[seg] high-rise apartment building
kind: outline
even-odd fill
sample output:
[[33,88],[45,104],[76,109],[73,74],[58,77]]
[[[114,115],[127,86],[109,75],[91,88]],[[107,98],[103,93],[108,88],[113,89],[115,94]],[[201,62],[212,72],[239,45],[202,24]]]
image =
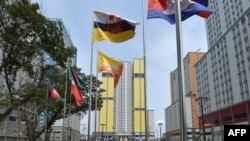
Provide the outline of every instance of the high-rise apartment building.
[[[250,1],[231,1],[221,0],[223,1],[209,0],[209,6],[219,14],[215,14],[209,18],[206,22],[208,45],[209,50],[203,58],[196,64],[197,94],[198,97],[205,97],[207,100],[203,102],[203,108],[199,109],[204,111],[204,120],[206,127],[206,138],[214,140],[223,140],[223,125],[228,124],[250,124],[250,117],[249,113],[250,105],[250,96],[249,92],[250,88],[250,28]],[[199,114],[200,118],[201,114]]]
[[[197,103],[195,99],[196,95],[195,66],[196,62],[206,53],[194,52],[190,52],[185,56],[184,61],[184,72],[185,78],[184,76],[185,86],[185,92],[184,96],[185,106],[184,105],[185,111],[186,125],[187,129],[186,129],[188,137],[186,137],[190,140],[192,140],[196,139],[199,133],[199,123],[197,113]],[[171,72],[170,75],[171,98],[171,105],[165,109],[165,120],[166,135],[168,140],[179,140],[181,131],[180,130],[180,110],[179,95],[178,74],[178,67],[177,69]]]
[[[137,140],[141,139],[145,139],[145,107],[144,72],[144,63],[143,59],[134,59],[133,63],[127,62],[123,62],[123,71],[116,89],[114,89],[114,80],[111,74],[102,71],[102,78],[101,80],[103,83],[101,87],[107,91],[102,93],[103,102],[103,106],[99,113],[99,121],[98,125],[99,127],[99,131],[97,136],[100,138],[104,138],[107,140],[111,140],[112,138],[119,139],[124,139],[129,140],[133,139]],[[153,129],[148,132],[149,138],[153,138],[154,134],[154,124],[153,126],[154,121],[153,114],[154,114],[153,110],[149,110],[147,114],[148,114],[148,129]]]
[[133,77],[134,91],[133,89],[134,96],[133,94],[134,100],[133,104],[134,116],[134,125],[133,123],[134,128],[134,132],[136,136],[140,137],[144,135],[145,131],[145,102],[144,83],[144,62],[141,58],[140,60],[138,59],[139,60],[134,60],[133,65],[134,63],[133,72],[134,76]]
[[[230,124],[250,124],[250,98],[249,94],[250,86],[250,29],[250,1],[244,0],[246,1],[216,0],[209,0],[209,7],[216,12],[206,20],[206,27],[208,43],[208,50],[204,56],[195,64],[196,94],[196,99],[200,99],[197,104],[200,127],[204,127],[205,135],[202,130],[199,138],[203,140],[213,140],[224,141],[224,130],[223,125]],[[170,117],[166,111],[166,120],[173,120],[173,116]],[[165,110],[167,111],[171,111],[171,106]],[[185,99],[187,107],[187,96]],[[188,85],[185,78],[186,87]],[[190,124],[188,120],[187,118],[187,124]],[[168,137],[171,139],[171,133]],[[185,69],[186,78],[187,73]],[[188,89],[184,89],[187,91],[188,95]]]

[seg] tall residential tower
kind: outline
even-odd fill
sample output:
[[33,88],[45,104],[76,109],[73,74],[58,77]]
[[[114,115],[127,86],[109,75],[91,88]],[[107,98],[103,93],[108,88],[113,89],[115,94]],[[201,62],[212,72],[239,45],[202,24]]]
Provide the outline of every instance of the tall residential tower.
[[[213,140],[224,141],[224,130],[223,126],[226,124],[250,124],[250,47],[250,1],[248,0],[241,1],[233,0],[209,0],[209,7],[216,12],[206,20],[206,26],[208,45],[208,50],[204,55],[195,65],[196,95],[195,99],[201,99],[197,104],[198,119],[200,127],[204,127],[204,131],[200,132],[200,136],[196,137],[205,140]],[[166,123],[170,123],[170,127],[166,125],[167,130],[173,126],[169,121],[175,121],[180,119],[169,115],[173,110],[174,103],[166,109]],[[173,140],[172,132],[169,132],[168,140]],[[185,68],[185,77],[191,77],[188,73]],[[185,78],[185,86],[189,86],[189,82],[187,82]],[[185,97],[186,105],[187,106],[187,102],[190,97]],[[185,95],[189,94],[188,88],[186,91]],[[193,133],[188,133],[188,135],[193,135]],[[188,115],[187,117],[186,117],[189,122]],[[186,125],[190,124],[188,121]]]
[[[190,52],[185,56],[184,60],[185,88],[185,96],[184,94],[185,106],[184,106],[186,113],[185,113],[187,128],[187,133],[188,137],[186,137],[190,140],[195,140],[199,134],[199,123],[197,113],[198,113],[197,108],[197,103],[195,99],[196,95],[196,91],[195,70],[195,65],[199,59],[201,59],[204,54],[205,53],[197,52]],[[171,72],[170,75],[171,97],[171,105],[165,109],[166,135],[168,140],[179,140],[181,131],[180,130],[180,119],[179,96],[178,75],[178,67],[177,69]]]
[[[99,133],[97,133],[100,138],[110,139],[114,138],[119,139],[125,139],[129,140],[133,139],[137,140],[145,138],[145,103],[144,80],[144,63],[143,59],[134,59],[132,64],[129,62],[123,62],[123,71],[116,89],[114,87],[114,80],[112,76],[108,73],[102,72],[102,81],[103,83],[101,87],[107,91],[102,94],[103,102],[103,106],[100,111],[99,116],[99,124],[98,122],[99,129]],[[154,114],[153,110],[149,110],[151,111],[147,113],[148,120],[147,121],[148,125],[148,129],[153,129],[148,131],[149,133],[149,138],[153,138],[154,134],[154,124],[153,126],[154,121],[153,114]]]
[[[208,101],[204,101],[203,106],[199,111],[204,110],[204,119],[206,127],[206,138],[214,140],[223,140],[223,125],[228,124],[250,124],[250,83],[250,16],[250,1],[229,1],[223,0],[219,1],[215,0],[210,0],[209,3],[210,7],[215,10],[217,14],[215,14],[206,21],[207,36],[208,42],[208,51],[204,57],[197,63],[196,68],[197,91],[198,97],[206,97]],[[201,114],[199,114],[200,118]]]

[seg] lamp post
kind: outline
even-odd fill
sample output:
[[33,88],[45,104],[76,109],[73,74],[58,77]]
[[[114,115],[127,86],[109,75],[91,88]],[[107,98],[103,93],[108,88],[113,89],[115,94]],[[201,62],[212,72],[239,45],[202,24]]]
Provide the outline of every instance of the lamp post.
[[164,123],[158,123],[160,130],[160,141],[161,141],[161,128],[163,124]]
[[195,51],[196,55],[197,63],[199,59],[199,57],[198,52],[202,49],[200,48]]
[[101,124],[102,130],[102,140],[104,140],[103,131],[103,127],[104,129],[105,124]]
[[200,102],[201,112],[202,119],[202,123],[203,137],[203,141],[206,141],[205,128],[204,120],[203,107],[203,101],[205,101],[209,98],[205,97],[202,97],[202,96],[195,99],[197,100],[195,101]]
[[112,127],[113,131],[112,140],[115,140],[115,129],[116,128]]

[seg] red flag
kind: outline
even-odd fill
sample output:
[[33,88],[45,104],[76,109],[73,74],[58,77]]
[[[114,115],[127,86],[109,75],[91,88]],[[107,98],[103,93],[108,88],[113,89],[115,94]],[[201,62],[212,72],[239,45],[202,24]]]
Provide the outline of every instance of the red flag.
[[48,84],[48,97],[50,97],[52,99],[56,100],[60,99],[60,96],[56,89],[48,82],[47,86]]
[[75,100],[77,106],[80,106],[82,104],[83,100],[83,98],[80,91],[78,87],[75,83],[73,79],[71,82],[71,91],[74,96]]
[[[79,79],[77,75],[74,71],[70,66],[68,66],[68,70],[67,71],[68,75],[68,79],[71,80],[71,91],[74,96],[75,102],[77,106],[79,106],[83,103],[83,99],[84,100],[80,90],[79,91],[79,86],[81,86],[80,79]],[[80,85],[78,85],[79,83]]]

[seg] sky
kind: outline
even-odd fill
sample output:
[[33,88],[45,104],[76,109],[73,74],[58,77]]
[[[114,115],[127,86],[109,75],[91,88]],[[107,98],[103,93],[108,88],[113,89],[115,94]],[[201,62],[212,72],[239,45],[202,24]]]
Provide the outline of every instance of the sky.
[[[173,25],[162,19],[146,19],[147,13],[147,1],[139,0],[31,0],[32,3],[37,2],[40,6],[42,14],[48,18],[61,18],[70,35],[72,41],[77,50],[77,67],[81,68],[83,73],[90,75],[91,59],[91,48],[93,47],[92,73],[96,75],[97,50],[101,51],[105,54],[118,60],[127,61],[132,62],[134,58],[144,58],[143,49],[145,46],[146,66],[146,78],[147,110],[154,110],[155,130],[159,131],[158,123],[163,123],[162,132],[165,132],[165,110],[171,103],[170,90],[170,72],[177,68],[176,28],[175,24]],[[113,43],[106,41],[97,42],[92,44],[93,10],[97,10],[115,14],[128,19],[141,22],[141,24],[136,26],[136,34],[134,38],[122,43]],[[188,52],[196,52],[199,48],[201,52],[207,52],[207,42],[205,26],[205,20],[202,18],[195,15],[181,23],[182,31],[181,36],[183,47],[183,57],[185,57]],[[87,115],[82,119],[82,124],[87,125]],[[145,40],[144,45],[143,44],[143,39]]]

